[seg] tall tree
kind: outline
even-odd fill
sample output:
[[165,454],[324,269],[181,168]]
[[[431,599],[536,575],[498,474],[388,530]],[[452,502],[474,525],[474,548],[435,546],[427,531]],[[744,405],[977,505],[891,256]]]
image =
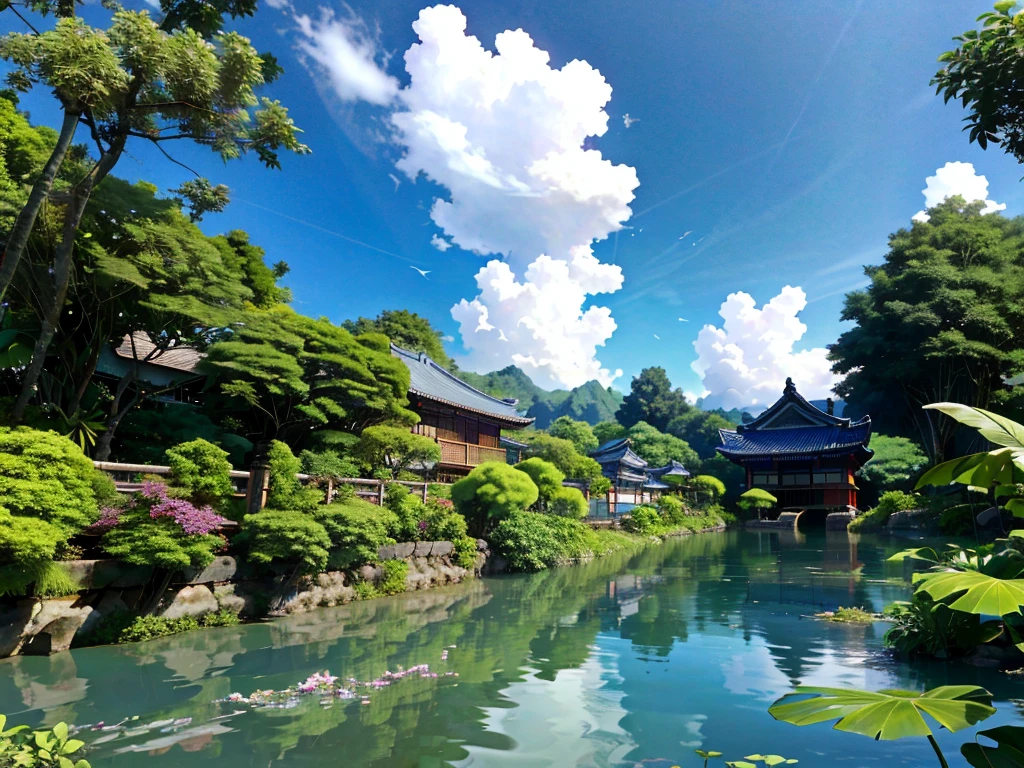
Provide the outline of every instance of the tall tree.
[[924,404],[950,401],[1012,413],[1024,398],[1024,387],[1007,388],[1002,377],[1024,372],[1024,220],[981,214],[983,202],[968,203],[955,196],[928,210],[930,220],[892,234],[883,265],[864,268],[871,282],[867,289],[848,293],[842,318],[857,325],[841,335],[829,354],[836,372],[846,376],[836,390],[855,415],[870,413],[881,431],[913,438],[924,448],[932,462],[941,461],[953,452],[957,423],[938,411],[921,409]]
[[701,459],[710,459],[716,455],[716,449],[721,443],[719,429],[733,429],[735,424],[726,419],[719,413],[711,411],[703,411],[696,408],[692,408],[675,417],[669,424],[667,431],[671,434],[687,442],[696,452]]
[[14,65],[7,82],[21,91],[40,84],[50,89],[60,102],[63,118],[58,140],[9,236],[0,270],[0,298],[10,287],[42,205],[67,154],[79,122],[88,128],[96,153],[95,162],[59,202],[63,209],[63,222],[45,298],[48,307],[13,415],[18,420],[33,394],[66,297],[80,225],[93,191],[119,162],[131,137],[151,142],[165,154],[164,142],[185,138],[210,147],[225,160],[253,151],[268,168],[280,167],[278,152],[281,148],[303,154],[310,150],[298,141],[297,130],[280,102],[256,98],[255,89],[276,77],[280,71],[271,55],[259,55],[246,38],[234,32],[222,32],[224,16],[251,15],[256,0],[205,2],[198,0],[162,0],[162,21],[154,22],[146,11],[115,10],[108,29],[94,28],[75,16],[75,3],[64,0],[40,0],[31,7],[59,18],[50,30],[10,34],[0,42],[0,56]]
[[698,455],[686,442],[672,435],[662,432],[648,423],[641,421],[631,427],[628,432],[632,449],[652,467],[664,466],[673,460],[679,461],[691,471],[701,464]]
[[341,326],[354,335],[369,333],[379,333],[385,335],[396,345],[414,352],[423,352],[440,365],[449,370],[455,370],[455,364],[444,349],[442,332],[434,328],[427,319],[407,310],[384,310],[374,319],[361,317],[354,321],[345,320]]
[[567,416],[561,416],[552,423],[548,430],[553,437],[566,439],[572,442],[578,452],[583,455],[587,455],[599,445],[593,429],[587,422],[574,420]]
[[616,415],[616,420],[623,426],[628,428],[642,421],[651,425],[660,431],[666,430],[671,420],[691,408],[680,389],[673,389],[665,369],[660,367],[650,367],[642,370],[639,376],[633,378],[630,392],[625,398]]

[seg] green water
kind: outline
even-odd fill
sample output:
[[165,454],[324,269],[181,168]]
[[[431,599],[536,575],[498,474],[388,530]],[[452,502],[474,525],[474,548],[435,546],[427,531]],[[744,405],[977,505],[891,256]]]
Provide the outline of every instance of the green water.
[[[845,533],[806,536],[732,532],[679,539],[629,555],[608,557],[591,564],[532,575],[475,580],[456,587],[322,610],[266,624],[199,631],[138,645],[84,649],[48,658],[17,658],[0,662],[0,711],[29,724],[114,722],[137,714],[135,733],[111,735],[88,753],[94,768],[109,766],[425,766],[694,766],[694,748],[721,750],[732,760],[757,751],[780,753],[810,766],[933,765],[926,741],[876,743],[864,737],[832,731],[827,725],[799,728],[774,721],[765,711],[773,700],[799,684],[922,689],[944,684],[982,684],[995,694],[1000,712],[983,726],[1024,721],[1011,699],[1024,696],[1024,684],[999,672],[960,664],[898,664],[881,650],[884,625],[844,626],[807,620],[814,606],[856,605],[877,611],[909,590],[884,564],[885,556],[907,544],[865,537],[854,543]],[[457,677],[411,678],[369,694],[370,704],[303,697],[295,708],[252,710],[217,701],[231,693],[288,687],[323,669],[362,681],[420,663]],[[965,765],[957,749],[971,734],[940,734],[939,740],[952,765]],[[180,725],[145,728],[151,722],[186,718]],[[91,742],[104,734],[89,731],[82,737]]]

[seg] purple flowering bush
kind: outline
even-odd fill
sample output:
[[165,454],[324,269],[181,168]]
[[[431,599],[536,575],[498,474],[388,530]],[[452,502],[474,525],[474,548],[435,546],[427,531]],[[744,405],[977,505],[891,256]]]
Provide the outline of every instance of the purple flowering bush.
[[197,506],[188,500],[171,496],[166,485],[158,482],[144,482],[141,490],[132,496],[123,507],[103,507],[99,520],[90,529],[103,534],[103,548],[110,555],[129,563],[172,569],[207,565],[227,542],[214,532],[227,521],[207,505]]

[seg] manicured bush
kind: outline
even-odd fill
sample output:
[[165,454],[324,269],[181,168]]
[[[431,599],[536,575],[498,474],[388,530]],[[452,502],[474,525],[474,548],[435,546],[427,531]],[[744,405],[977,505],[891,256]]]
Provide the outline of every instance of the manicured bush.
[[44,432],[24,427],[0,429],[0,503],[12,516],[40,519],[53,525],[65,540],[94,521],[99,514],[93,482],[99,482],[93,464],[72,441],[54,432]]
[[691,479],[689,484],[696,495],[699,503],[704,504],[716,502],[725,495],[726,491],[725,484],[719,479],[711,475],[698,475]]
[[538,499],[540,504],[542,510],[547,504],[560,490],[565,476],[555,465],[538,457],[533,457],[516,464],[515,468],[529,475],[538,489]]
[[208,505],[219,509],[223,503],[232,497],[234,490],[230,476],[231,466],[227,459],[228,453],[212,443],[200,438],[176,446],[167,450],[167,460],[171,470],[170,484],[174,487],[183,490],[185,495],[197,505]]
[[427,513],[426,505],[419,497],[411,493],[408,487],[395,483],[387,485],[385,501],[386,507],[396,515],[397,525],[388,533],[397,541],[416,541],[423,540],[426,526],[424,523]]
[[365,428],[353,453],[376,474],[382,474],[385,479],[397,479],[402,471],[417,465],[432,465],[440,460],[440,446],[431,438],[411,433],[407,427],[381,425]]
[[198,507],[186,500],[170,496],[167,487],[161,483],[145,482],[141,491],[133,495],[124,507],[105,507],[99,520],[92,529],[104,533],[102,546],[109,555],[132,564],[148,565],[174,570],[191,566],[205,566],[213,560],[215,553],[225,545],[226,541],[214,532],[227,521],[215,513],[210,506]]
[[686,507],[678,497],[668,495],[664,495],[658,499],[657,506],[658,510],[666,524],[675,525],[681,524],[687,515]]
[[515,511],[506,516],[496,527],[491,538],[491,543],[499,553],[505,557],[511,569],[522,571],[535,571],[585,558],[592,557],[600,545],[594,533],[590,528],[576,520],[533,512]]
[[875,530],[885,527],[889,519],[895,512],[904,511],[921,507],[923,502],[919,496],[901,491],[890,491],[882,494],[876,507],[859,516],[850,522],[848,529],[855,532],[861,532]]
[[244,540],[248,547],[247,557],[252,562],[265,564],[275,561],[296,565],[301,573],[313,574],[323,571],[327,564],[332,541],[325,527],[307,514],[292,510],[265,510],[244,517]]
[[309,450],[303,450],[299,456],[302,472],[316,478],[353,478],[359,476],[359,468],[352,460],[334,451],[326,451],[316,452]]
[[331,544],[330,563],[332,568],[345,569],[377,561],[379,547],[395,542],[389,533],[399,525],[396,515],[386,508],[381,508],[357,498],[353,498],[342,502],[318,507],[314,516],[316,520],[327,532]]
[[740,495],[736,505],[750,518],[755,514],[760,518],[762,513],[775,507],[778,502],[777,498],[769,492],[759,488],[753,488]]
[[296,476],[301,471],[301,463],[286,443],[275,440],[270,443],[267,453],[267,459],[269,474],[267,508],[282,510],[295,510],[303,512],[312,512],[323,500],[323,492],[315,487],[304,487]]
[[552,495],[547,504],[546,510],[549,514],[578,520],[586,517],[589,511],[589,505],[582,492],[576,488],[566,487],[559,487]]
[[482,536],[499,521],[516,511],[527,509],[538,500],[539,491],[529,475],[503,462],[487,462],[478,466],[452,486],[452,499],[458,511],[465,518],[471,535]]
[[654,533],[658,528],[662,526],[663,521],[657,509],[646,505],[636,507],[630,512],[630,516],[622,521],[623,527],[630,532],[642,535],[649,535]]
[[389,595],[400,594],[406,591],[406,579],[408,572],[409,566],[407,562],[403,560],[386,560],[381,565],[383,575],[382,579],[378,587],[378,591],[385,595]]

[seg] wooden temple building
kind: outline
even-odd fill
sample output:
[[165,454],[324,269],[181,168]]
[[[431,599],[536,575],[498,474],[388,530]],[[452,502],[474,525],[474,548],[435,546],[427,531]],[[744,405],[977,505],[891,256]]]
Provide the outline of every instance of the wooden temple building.
[[675,484],[685,480],[691,474],[680,462],[673,460],[663,467],[650,468],[647,461],[634,452],[631,447],[630,439],[625,437],[607,441],[589,454],[600,464],[603,476],[611,481],[612,485],[608,492],[607,503],[608,516],[613,517],[628,511],[637,505],[654,501],[662,492],[673,488]]
[[747,487],[767,490],[778,499],[781,509],[845,510],[858,507],[855,474],[874,454],[868,447],[871,431],[870,416],[856,421],[835,416],[830,401],[824,411],[811,404],[798,393],[791,379],[787,379],[782,397],[754,420],[733,430],[720,430],[722,444],[716,451],[745,470]]
[[451,481],[463,476],[479,464],[490,461],[506,462],[514,455],[520,455],[525,444],[502,438],[502,429],[517,430],[530,425],[535,419],[519,414],[516,400],[494,398],[466,384],[423,353],[412,352],[391,344],[392,354],[404,362],[410,371],[410,386],[408,394],[411,409],[420,414],[421,422],[412,428],[412,432],[435,439],[441,450],[441,458],[436,468],[437,480]]

